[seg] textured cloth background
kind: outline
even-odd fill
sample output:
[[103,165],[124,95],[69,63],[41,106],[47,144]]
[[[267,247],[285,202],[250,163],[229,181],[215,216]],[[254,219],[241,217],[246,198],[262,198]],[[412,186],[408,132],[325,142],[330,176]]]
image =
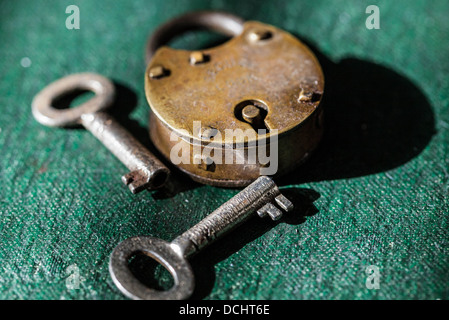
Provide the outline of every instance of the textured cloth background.
[[[132,195],[119,179],[127,169],[86,130],[51,129],[37,123],[31,115],[31,101],[35,94],[52,81],[72,73],[90,71],[112,78],[120,88],[116,117],[148,147],[147,125],[148,109],[143,89],[145,39],[161,23],[187,11],[212,8],[229,11],[245,18],[270,23],[291,32],[310,45],[319,58],[326,76],[325,102],[327,131],[321,146],[307,164],[277,182],[296,205],[296,211],[279,223],[255,219],[193,259],[198,285],[194,298],[221,299],[445,299],[449,297],[449,226],[448,222],[449,70],[449,3],[445,1],[204,1],[89,1],[85,0],[53,1],[0,0],[0,109],[0,299],[125,299],[112,282],[108,270],[109,254],[120,241],[134,235],[152,235],[170,241],[237,193],[237,189],[224,189],[196,184],[176,173],[168,190]],[[189,34],[175,42],[175,46],[189,49],[200,48],[216,38],[201,34]],[[81,13],[81,30],[67,30],[65,8],[71,4],[79,5]],[[374,3],[380,7],[380,30],[367,30],[365,7]],[[380,290],[366,288],[366,267],[376,265],[380,273]],[[132,267],[142,274],[142,281],[151,281],[144,273],[145,260],[136,257]],[[153,286],[169,286],[169,277],[157,266],[162,279]]]

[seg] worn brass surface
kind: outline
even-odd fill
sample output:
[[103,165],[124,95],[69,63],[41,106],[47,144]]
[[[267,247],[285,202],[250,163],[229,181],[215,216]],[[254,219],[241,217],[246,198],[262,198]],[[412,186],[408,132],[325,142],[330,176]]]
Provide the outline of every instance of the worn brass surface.
[[[151,108],[150,121],[150,135],[154,144],[164,156],[170,159],[170,153],[173,146],[180,142],[170,140],[171,133],[175,133],[182,138],[182,143],[191,148],[190,163],[177,165],[180,169],[187,173],[194,179],[203,183],[221,186],[244,186],[255,180],[260,174],[261,163],[251,164],[246,162],[242,164],[225,164],[223,155],[223,164],[194,164],[193,145],[210,146],[221,148],[231,145],[237,157],[246,157],[253,139],[241,134],[231,138],[225,135],[225,129],[257,129],[261,127],[268,129],[268,135],[255,135],[256,143],[277,133],[278,137],[279,160],[278,175],[287,172],[307,158],[318,143],[322,134],[322,112],[320,104],[324,89],[324,78],[320,65],[311,51],[295,37],[288,33],[270,25],[250,21],[243,24],[243,32],[222,45],[197,52],[173,49],[165,46],[158,49],[148,64],[145,80],[145,88],[147,99]],[[220,131],[223,141],[214,141],[214,137],[205,137],[203,132],[210,129]],[[195,132],[194,121],[201,121],[202,130]],[[256,114],[254,106],[260,110],[260,114]],[[275,128],[278,132],[272,133]]]

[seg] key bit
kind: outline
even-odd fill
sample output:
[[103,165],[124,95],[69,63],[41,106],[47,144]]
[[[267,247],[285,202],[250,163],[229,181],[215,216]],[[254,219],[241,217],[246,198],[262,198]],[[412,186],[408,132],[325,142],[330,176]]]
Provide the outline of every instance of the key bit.
[[[262,209],[257,210],[258,215],[262,218],[267,217],[265,216],[270,216],[273,221],[276,221],[282,218],[283,212],[271,203],[268,203],[261,208]],[[284,195],[280,194],[274,199],[280,208],[287,212],[291,211],[293,209],[293,205]]]
[[275,199],[276,203],[285,211],[290,212],[292,209],[293,211],[293,205],[291,201],[287,199],[284,195],[280,194]]
[[141,169],[139,170],[132,171],[122,177],[122,180],[124,184],[128,186],[132,193],[136,194],[137,193],[145,189],[150,188],[151,188],[151,184],[150,177],[151,173],[145,171]]
[[267,203],[267,204],[257,211],[258,215],[262,218],[267,217],[265,216],[270,216],[273,221],[279,220],[282,216],[282,211],[277,208],[271,203]]

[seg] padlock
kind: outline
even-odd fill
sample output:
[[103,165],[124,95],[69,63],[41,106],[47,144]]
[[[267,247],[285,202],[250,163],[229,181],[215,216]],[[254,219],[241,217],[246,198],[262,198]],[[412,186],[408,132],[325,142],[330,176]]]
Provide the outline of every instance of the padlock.
[[[261,175],[279,176],[289,172],[306,160],[319,143],[323,132],[323,111],[320,103],[324,92],[324,76],[318,60],[308,47],[288,32],[260,22],[243,20],[230,14],[218,12],[195,12],[175,19],[160,27],[149,40],[147,47],[147,68],[145,78],[145,91],[150,108],[149,133],[152,141],[161,154],[196,181],[216,186],[233,187],[246,186]],[[198,51],[178,50],[164,45],[182,32],[198,28],[204,28],[220,32],[233,37],[219,46]]]

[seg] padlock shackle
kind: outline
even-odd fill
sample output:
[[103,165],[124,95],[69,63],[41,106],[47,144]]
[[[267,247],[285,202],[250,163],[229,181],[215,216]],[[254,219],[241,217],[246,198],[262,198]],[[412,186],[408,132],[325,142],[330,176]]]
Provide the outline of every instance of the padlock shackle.
[[166,44],[174,38],[188,31],[200,29],[204,29],[213,31],[232,37],[239,35],[243,30],[244,19],[228,13],[219,11],[197,11],[180,16],[170,20],[156,29],[154,33],[149,38],[146,46],[145,61],[147,65],[158,48]]

